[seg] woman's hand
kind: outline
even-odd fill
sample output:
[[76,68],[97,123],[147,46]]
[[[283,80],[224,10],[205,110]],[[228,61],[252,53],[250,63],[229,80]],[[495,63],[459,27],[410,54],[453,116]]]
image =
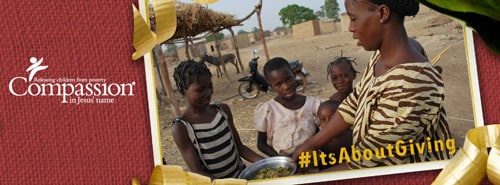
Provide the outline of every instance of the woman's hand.
[[[299,161],[299,168],[301,168],[301,167],[300,163],[301,159],[299,159],[299,155],[300,157],[303,152],[310,152],[309,156],[313,155],[310,153],[316,149],[312,146],[314,145],[309,144],[309,140],[305,142],[297,147],[294,152],[291,158],[291,162],[295,163],[295,162]],[[309,159],[312,160],[312,157]]]
[[346,123],[338,111],[337,111],[329,121],[324,129],[320,130],[317,134],[310,138],[305,142],[297,147],[295,150],[291,160],[293,162],[297,161],[302,153],[302,152],[313,151],[323,146],[328,142],[339,135],[346,130],[351,126],[347,123]]

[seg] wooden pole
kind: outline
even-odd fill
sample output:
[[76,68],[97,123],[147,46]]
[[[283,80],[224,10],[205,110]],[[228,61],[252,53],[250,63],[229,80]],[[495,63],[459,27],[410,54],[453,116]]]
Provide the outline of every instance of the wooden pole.
[[260,4],[256,6],[260,6],[255,8],[257,8],[257,10],[258,23],[260,30],[260,35],[262,42],[263,48],[265,52],[266,60],[266,62],[270,60],[269,54],[268,51],[264,34],[261,18],[262,0],[260,0]]
[[162,78],[162,82],[164,87],[166,88],[167,98],[171,106],[173,112],[176,117],[180,116],[182,113],[180,109],[176,99],[175,98],[171,82],[169,77],[168,70],[166,63],[164,59],[163,52],[161,51],[161,47],[158,45],[155,46],[158,54],[158,62],[159,66],[158,66],[160,74],[160,78]]
[[244,71],[244,66],[242,64],[241,58],[239,52],[238,43],[237,45],[237,40],[236,40],[234,32],[230,26],[228,29],[230,32],[232,36],[233,42],[233,47],[235,48],[236,54],[238,61],[238,63],[242,72]]
[[184,37],[185,47],[185,51],[186,57],[189,61],[191,59],[189,50],[189,42],[188,37],[186,32],[184,32]]
[[215,41],[216,45],[216,49],[219,56],[218,55],[219,63],[220,65],[218,66],[222,66],[223,70],[225,75],[229,82],[230,81],[231,83],[231,79],[230,79],[225,66],[225,62],[223,61],[222,54],[221,54],[218,40],[216,36],[216,32],[213,33],[213,34]]
[[[161,93],[162,93],[166,94],[166,90],[164,89],[166,89],[163,82],[163,78],[160,75],[161,74],[160,69],[159,61],[160,55],[158,52],[160,52],[156,49],[158,49],[158,47],[155,47],[153,50],[154,51],[153,54],[155,58],[153,60],[157,74],[159,75],[160,85],[161,83]],[[159,49],[160,48],[161,48],[160,46]]]
[[[201,58],[202,57],[198,49],[198,47],[196,47],[196,46],[192,40],[191,39],[189,40],[191,43],[191,47],[193,51],[194,49],[194,51],[197,56],[197,57]],[[194,59],[194,56],[193,57]]]

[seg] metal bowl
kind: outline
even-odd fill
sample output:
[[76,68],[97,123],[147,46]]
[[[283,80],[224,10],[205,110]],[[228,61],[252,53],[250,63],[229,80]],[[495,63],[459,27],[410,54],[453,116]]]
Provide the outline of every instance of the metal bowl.
[[291,170],[292,168],[291,175],[295,174],[295,173],[297,169],[297,164],[293,163],[290,162],[291,158],[290,157],[282,156],[274,156],[276,157],[271,157],[260,160],[248,166],[239,174],[238,178],[240,179],[253,180],[257,175],[259,170],[265,168],[291,167]]

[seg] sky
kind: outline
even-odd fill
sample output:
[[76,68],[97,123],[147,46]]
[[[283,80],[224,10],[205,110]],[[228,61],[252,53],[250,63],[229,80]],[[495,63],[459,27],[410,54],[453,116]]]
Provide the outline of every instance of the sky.
[[[324,0],[263,0],[262,15],[262,22],[264,30],[268,30],[272,31],[275,28],[283,25],[280,20],[280,16],[278,14],[280,10],[290,4],[295,4],[313,9],[314,13],[315,12],[321,9],[319,8],[324,5]],[[208,4],[208,8],[218,12],[231,14],[235,16],[236,19],[240,19],[249,14],[253,10],[254,6],[258,4],[260,0],[220,0],[217,2],[212,4]],[[258,27],[258,23],[256,13],[251,18],[244,22],[243,21],[243,26],[233,27],[233,29],[236,33],[240,30],[251,31],[253,27]],[[344,4],[344,0],[336,0],[339,4],[340,12],[345,12]],[[181,2],[193,3],[191,0],[178,0]]]

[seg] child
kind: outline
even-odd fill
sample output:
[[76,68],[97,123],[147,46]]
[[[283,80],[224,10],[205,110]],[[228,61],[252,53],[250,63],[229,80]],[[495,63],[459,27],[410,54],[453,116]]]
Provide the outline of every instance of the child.
[[327,70],[328,76],[331,80],[333,86],[337,91],[328,99],[341,103],[353,90],[353,81],[356,77],[356,73],[358,73],[353,67],[352,63],[356,63],[353,60],[347,57],[343,57],[341,56],[333,61],[328,65]]
[[[321,149],[324,152],[328,155],[330,153],[335,153],[335,155],[338,158],[340,151],[341,148],[344,147],[348,150],[345,151],[350,151],[350,147],[352,144],[352,130],[349,129],[345,131],[339,136],[334,138],[324,145]],[[326,125],[332,117],[340,104],[339,102],[332,100],[328,100],[321,103],[318,109],[318,113],[320,124],[320,129],[322,129],[326,127]]]
[[287,61],[280,57],[276,57],[267,62],[264,67],[264,75],[272,88],[278,94],[275,98],[263,103],[258,104],[254,113],[254,125],[258,132],[258,141],[257,145],[259,150],[270,156],[282,155],[289,156],[293,153],[296,147],[304,142],[315,134],[318,128],[317,111],[320,104],[320,100],[316,98],[308,96],[304,96],[296,93],[296,83],[294,74]]
[[213,178],[220,178],[237,177],[239,173],[244,167],[241,157],[253,163],[263,158],[257,154],[242,143],[233,122],[232,114],[229,107],[225,104],[210,104],[211,99],[213,92],[213,88],[210,70],[203,64],[188,60],[179,64],[174,71],[174,77],[178,91],[182,94],[187,104],[187,108],[180,117],[175,120],[172,126],[172,132],[174,140],[190,170],[193,172]]

